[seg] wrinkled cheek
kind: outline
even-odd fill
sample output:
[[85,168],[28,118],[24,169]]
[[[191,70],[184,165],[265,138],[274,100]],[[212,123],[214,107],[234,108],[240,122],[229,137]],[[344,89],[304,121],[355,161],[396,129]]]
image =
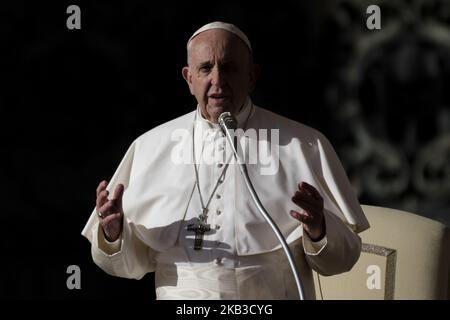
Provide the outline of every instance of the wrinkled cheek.
[[206,95],[204,89],[199,87],[194,87],[194,94],[196,98],[198,103],[201,104],[205,104],[206,102]]

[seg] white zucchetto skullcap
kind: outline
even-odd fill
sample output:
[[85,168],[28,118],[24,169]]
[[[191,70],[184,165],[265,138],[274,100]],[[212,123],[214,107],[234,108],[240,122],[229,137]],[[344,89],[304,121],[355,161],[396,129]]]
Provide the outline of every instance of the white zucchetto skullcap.
[[222,29],[230,32],[234,34],[240,38],[247,46],[250,51],[252,54],[252,50],[250,42],[245,34],[238,28],[234,25],[229,23],[219,22],[213,22],[205,25],[196,31],[194,33],[190,38],[187,43],[187,48],[192,40],[194,38],[199,34],[208,30],[215,29]]

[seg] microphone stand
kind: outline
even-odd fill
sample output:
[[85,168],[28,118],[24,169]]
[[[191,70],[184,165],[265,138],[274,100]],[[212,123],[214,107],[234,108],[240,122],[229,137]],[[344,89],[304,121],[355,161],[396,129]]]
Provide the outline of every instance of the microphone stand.
[[249,177],[246,165],[244,161],[242,161],[237,151],[237,136],[234,137],[234,142],[229,130],[229,124],[234,127],[232,129],[236,129],[237,123],[233,116],[228,112],[220,114],[219,120],[219,124],[227,139],[231,146],[246,186],[249,191],[256,206],[262,215],[273,230],[282,246],[287,257],[296,282],[300,300],[304,300],[304,293],[303,288],[296,264],[294,260],[291,252],[284,237],[271,217],[262,204],[257,194]]

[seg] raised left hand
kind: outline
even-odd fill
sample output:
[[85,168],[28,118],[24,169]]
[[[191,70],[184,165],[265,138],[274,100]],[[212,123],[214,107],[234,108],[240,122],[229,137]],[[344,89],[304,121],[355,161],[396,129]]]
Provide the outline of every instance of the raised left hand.
[[325,232],[325,223],[323,211],[324,209],[323,199],[319,192],[314,187],[303,181],[298,187],[300,187],[291,200],[301,208],[300,212],[292,210],[290,212],[291,216],[303,223],[303,228],[308,234],[313,241],[321,239]]

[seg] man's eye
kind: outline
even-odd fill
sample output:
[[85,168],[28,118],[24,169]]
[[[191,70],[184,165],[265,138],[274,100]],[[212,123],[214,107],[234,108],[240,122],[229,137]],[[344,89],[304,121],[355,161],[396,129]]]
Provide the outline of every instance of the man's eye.
[[206,72],[210,71],[211,67],[207,66],[203,66],[198,69],[202,72]]

